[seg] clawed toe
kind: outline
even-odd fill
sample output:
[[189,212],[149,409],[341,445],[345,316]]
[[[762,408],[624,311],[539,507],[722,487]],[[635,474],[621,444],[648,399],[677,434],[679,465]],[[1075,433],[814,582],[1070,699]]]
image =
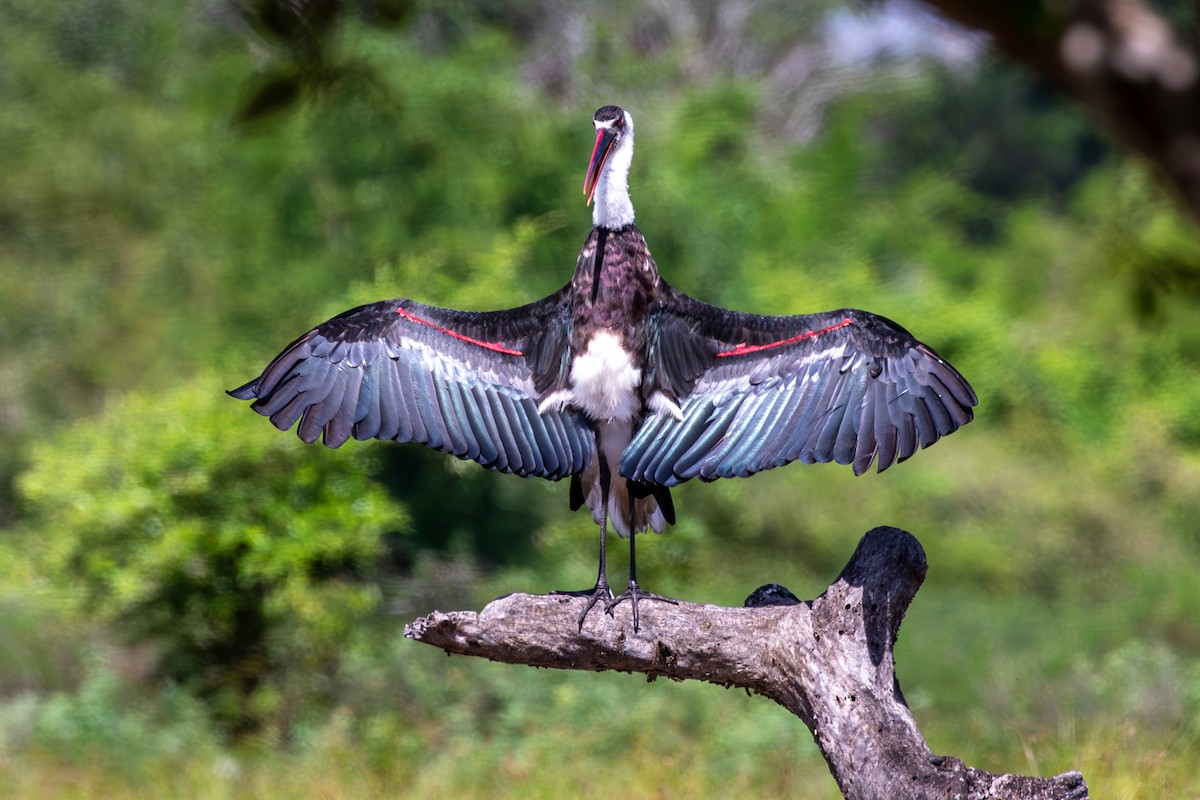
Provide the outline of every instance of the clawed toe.
[[[638,585],[635,581],[631,580],[628,585],[626,591],[620,595],[613,597],[606,603],[605,612],[611,616],[615,607],[625,600],[629,600],[632,608],[633,629],[636,634],[639,628],[639,617],[638,604],[639,600],[648,600],[665,602],[674,605],[678,605],[678,601],[674,599],[644,591]],[[595,599],[590,602],[594,603]]]
[[605,609],[607,610],[613,601],[613,595],[609,585],[605,582],[596,584],[592,589],[569,591],[553,591],[549,594],[576,597],[587,597],[587,602],[578,619],[578,627],[580,631],[588,614],[601,600],[605,600]]

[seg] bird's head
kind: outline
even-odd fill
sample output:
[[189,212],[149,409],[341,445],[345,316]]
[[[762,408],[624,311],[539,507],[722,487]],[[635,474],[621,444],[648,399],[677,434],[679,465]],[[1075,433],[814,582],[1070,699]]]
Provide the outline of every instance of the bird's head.
[[620,153],[626,156],[620,160],[627,172],[632,155],[633,129],[633,118],[626,110],[614,105],[601,106],[595,113],[593,119],[596,135],[595,145],[585,177],[583,189],[587,204],[591,204],[595,195],[601,174],[613,154]]

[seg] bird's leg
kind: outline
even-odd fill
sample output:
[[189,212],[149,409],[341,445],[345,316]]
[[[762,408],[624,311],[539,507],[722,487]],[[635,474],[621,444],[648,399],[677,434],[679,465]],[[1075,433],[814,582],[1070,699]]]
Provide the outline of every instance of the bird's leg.
[[623,600],[627,599],[631,602],[633,627],[634,632],[638,632],[639,624],[638,599],[661,601],[677,605],[677,601],[673,599],[643,591],[638,585],[636,579],[636,555],[635,544],[637,532],[636,522],[636,502],[630,502],[630,575],[626,591],[608,602],[605,611],[611,615],[614,608]]
[[598,575],[595,586],[590,594],[584,593],[588,598],[587,602],[578,619],[578,627],[580,632],[587,615],[600,599],[604,598],[606,602],[611,601],[613,596],[607,580],[606,571],[607,497],[607,491],[604,491],[605,501],[602,506],[600,528],[600,551]]
[[603,598],[607,602],[612,600],[613,595],[607,580],[606,567],[607,510],[610,481],[610,473],[606,463],[601,459],[600,466],[600,479],[602,494],[600,525],[600,541],[599,564],[597,579],[593,588],[589,590],[567,591],[555,591],[550,594],[568,595],[587,598],[587,602],[578,619],[579,630],[582,631],[582,627],[588,613]]

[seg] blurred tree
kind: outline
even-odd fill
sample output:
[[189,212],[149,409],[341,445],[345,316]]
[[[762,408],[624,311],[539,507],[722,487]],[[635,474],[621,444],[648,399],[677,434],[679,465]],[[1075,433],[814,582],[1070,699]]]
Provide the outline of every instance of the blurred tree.
[[343,653],[360,620],[378,610],[380,593],[374,579],[384,533],[405,528],[405,512],[371,478],[371,449],[356,448],[332,454],[299,448],[228,401],[213,380],[196,379],[168,393],[135,393],[114,402],[97,418],[74,425],[34,446],[31,466],[19,481],[29,528],[51,536],[27,539],[27,554],[89,617],[117,626],[123,637],[154,647],[160,677],[195,690],[226,729],[239,734],[268,723],[286,733],[295,713],[333,694]]
[[1156,5],[1135,0],[1072,0],[1061,2],[1030,0],[1018,3],[995,3],[984,0],[930,0],[930,4],[960,23],[986,31],[998,49],[1042,75],[1061,90],[1090,107],[1122,139],[1157,168],[1196,220],[1200,221],[1200,42],[1194,6],[1188,14],[1180,3],[1173,6],[1177,20]]
[[369,26],[385,29],[401,28],[410,18],[415,4],[414,0],[360,0],[356,2],[341,0],[229,0],[228,9],[271,49],[270,64],[260,69],[254,87],[244,99],[233,120],[242,125],[258,122],[293,107],[303,98],[315,98],[335,91],[349,83],[357,83],[386,95],[373,70],[360,61],[335,54],[334,38],[344,19],[350,16]]
[[[953,175],[958,182],[979,195],[1009,205],[1031,197],[1062,207],[1080,181],[1115,152],[1110,138],[1058,98],[1051,85],[1036,75],[987,59],[963,74],[945,70],[929,70],[916,87],[899,95],[894,102],[881,102],[867,110],[861,129],[882,144],[867,170],[870,178],[891,184],[906,179],[917,163],[926,171]],[[995,231],[1001,216],[990,204],[986,209],[987,220],[976,220]]]

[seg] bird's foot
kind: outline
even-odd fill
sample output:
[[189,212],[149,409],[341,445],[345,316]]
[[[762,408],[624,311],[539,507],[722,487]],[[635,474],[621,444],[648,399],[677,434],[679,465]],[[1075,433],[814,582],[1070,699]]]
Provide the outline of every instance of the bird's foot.
[[587,602],[578,619],[578,627],[580,631],[588,614],[602,599],[605,603],[606,610],[613,601],[613,594],[607,582],[603,581],[598,583],[591,589],[570,591],[558,590],[550,592],[551,595],[558,595],[587,598]]
[[605,607],[605,612],[612,615],[614,609],[621,601],[630,600],[632,610],[633,631],[637,633],[639,626],[639,617],[638,604],[639,600],[649,600],[665,602],[674,605],[678,605],[678,601],[667,597],[647,592],[641,589],[635,581],[631,580],[625,592],[609,600]]

